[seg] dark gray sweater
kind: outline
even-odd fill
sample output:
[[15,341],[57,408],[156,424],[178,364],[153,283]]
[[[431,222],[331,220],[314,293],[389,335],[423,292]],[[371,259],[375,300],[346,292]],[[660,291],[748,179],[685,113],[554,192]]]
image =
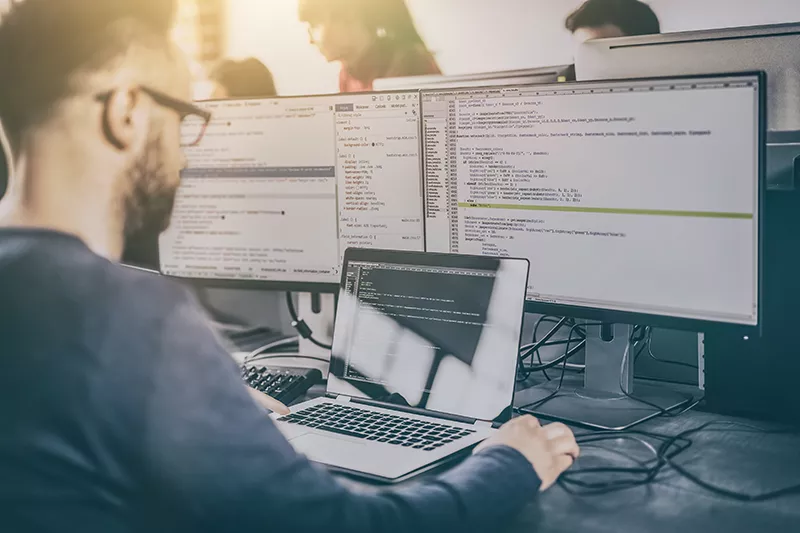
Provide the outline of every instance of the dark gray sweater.
[[399,532],[496,531],[537,494],[540,483],[530,464],[516,451],[501,446],[473,456],[445,475],[394,490],[362,494],[347,490],[323,469],[297,454],[247,393],[238,372],[195,303],[179,285],[160,277],[126,269],[99,257],[75,237],[47,231],[0,229],[0,532],[256,531]]

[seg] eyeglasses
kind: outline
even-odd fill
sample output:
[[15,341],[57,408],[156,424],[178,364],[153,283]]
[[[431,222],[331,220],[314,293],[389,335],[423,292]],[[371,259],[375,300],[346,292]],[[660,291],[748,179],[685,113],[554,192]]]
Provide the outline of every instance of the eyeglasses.
[[181,146],[186,147],[191,147],[196,146],[200,143],[211,120],[212,116],[211,112],[200,107],[192,103],[172,97],[166,94],[148,87],[142,86],[140,90],[151,97],[157,104],[170,109],[178,113],[181,119]]
[[[211,120],[212,116],[211,112],[200,107],[190,102],[175,98],[160,91],[144,86],[140,86],[139,90],[151,97],[158,105],[172,110],[179,114],[181,121],[181,147],[193,147],[199,145]],[[108,92],[97,97],[105,102],[113,92]]]

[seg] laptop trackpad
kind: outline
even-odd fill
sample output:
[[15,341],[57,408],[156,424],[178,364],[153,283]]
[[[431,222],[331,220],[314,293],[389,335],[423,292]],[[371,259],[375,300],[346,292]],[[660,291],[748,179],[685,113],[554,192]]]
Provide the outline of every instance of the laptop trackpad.
[[296,451],[307,456],[312,461],[338,467],[360,470],[366,466],[364,458],[366,443],[363,443],[315,434],[305,434],[289,441]]

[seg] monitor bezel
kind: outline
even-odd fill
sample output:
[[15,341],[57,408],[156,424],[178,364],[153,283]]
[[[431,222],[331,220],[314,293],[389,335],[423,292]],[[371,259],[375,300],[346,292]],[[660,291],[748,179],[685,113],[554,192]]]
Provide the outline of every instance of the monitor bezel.
[[[469,88],[487,86],[516,86],[521,84],[530,85],[543,85],[553,83],[562,83],[561,78],[567,78],[573,65],[553,65],[553,66],[523,69],[504,70],[448,75],[437,74],[433,75],[405,76],[379,79],[375,81],[375,85],[381,87],[385,85],[391,88],[377,90],[382,91],[395,91],[404,89],[423,90],[434,90],[450,88]],[[520,82],[511,80],[521,80],[528,77],[528,81]],[[546,82],[535,78],[549,78]],[[474,81],[475,85],[463,86],[464,83],[472,84]]]
[[[158,272],[167,277],[189,286],[204,289],[231,289],[261,291],[276,291],[299,292],[322,294],[337,294],[340,286],[339,275],[335,275],[335,281],[328,282],[293,280],[269,280],[225,278],[209,278],[187,277],[164,274],[159,256],[158,263]],[[419,135],[424,135],[421,97],[419,89],[409,90],[398,89],[382,91],[367,91],[352,93],[323,93],[304,95],[289,95],[266,97],[252,97],[208,99],[194,100],[199,106],[211,102],[291,100],[311,98],[333,97],[344,98],[351,96],[362,96],[396,94],[417,94],[419,99]],[[425,235],[424,156],[420,143],[420,183],[422,194],[421,201],[423,205],[422,222],[422,242],[426,249]],[[157,250],[160,257],[160,242]]]
[[[765,234],[764,223],[766,184],[767,94],[767,74],[763,71],[741,71],[737,72],[696,75],[650,77],[581,81],[546,84],[526,84],[507,86],[507,88],[550,87],[561,89],[571,86],[599,85],[613,83],[660,81],[711,80],[725,78],[756,78],[758,94],[758,148],[757,152],[758,182],[757,194],[758,214],[756,222],[758,238],[757,249],[757,321],[756,325],[648,313],[614,310],[606,308],[549,303],[526,299],[525,313],[559,316],[598,321],[605,323],[618,323],[655,326],[678,330],[701,332],[715,331],[722,328],[729,332],[733,329],[743,335],[760,335],[763,327],[764,304],[763,299],[764,246]],[[499,89],[496,85],[483,87],[426,89],[421,90],[422,126],[425,127],[425,96],[429,94],[452,92],[461,92]],[[423,159],[426,153],[423,136]],[[427,191],[427,181],[424,176],[424,186]],[[427,203],[425,215],[427,220]]]

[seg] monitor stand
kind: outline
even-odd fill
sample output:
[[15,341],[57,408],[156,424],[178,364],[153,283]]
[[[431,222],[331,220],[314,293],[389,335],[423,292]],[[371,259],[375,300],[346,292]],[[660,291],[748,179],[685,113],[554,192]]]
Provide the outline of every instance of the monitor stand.
[[557,394],[548,400],[542,401],[558,389],[560,375],[547,383],[519,392],[515,396],[515,406],[540,418],[560,421],[570,424],[601,430],[623,430],[660,415],[661,411],[627,396],[622,391],[669,411],[689,404],[691,399],[675,392],[652,386],[638,385],[634,391],[633,383],[635,354],[633,345],[630,341],[633,329],[631,325],[617,324],[607,324],[602,326],[587,326],[586,367],[582,383],[565,379]]
[[[330,345],[332,341],[335,312],[335,294],[307,293],[298,293],[297,309],[299,318],[305,321],[313,333],[313,337],[321,343]],[[321,358],[330,359],[331,352],[316,345],[307,339],[301,337],[299,341],[299,354]]]

